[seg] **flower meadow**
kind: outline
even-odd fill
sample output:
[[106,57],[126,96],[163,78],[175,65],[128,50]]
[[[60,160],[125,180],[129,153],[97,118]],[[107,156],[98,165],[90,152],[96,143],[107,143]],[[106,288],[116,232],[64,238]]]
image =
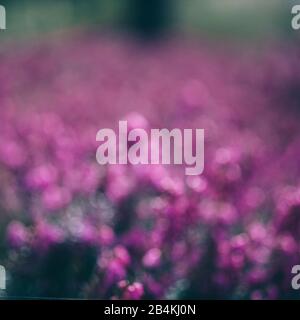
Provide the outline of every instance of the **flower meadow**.
[[[228,47],[186,40],[175,39],[153,45],[98,35],[57,41],[45,41],[20,48],[11,47],[0,52],[0,263],[6,267],[8,278],[6,295],[16,297],[42,297],[124,299],[161,299],[166,298],[221,299],[274,299],[299,298],[299,293],[291,288],[291,266],[300,263],[300,126],[300,84],[299,49],[289,45],[272,44],[250,50],[233,45]],[[96,161],[96,132],[102,128],[115,128],[121,119],[126,119],[131,128],[205,128],[205,170],[201,176],[185,176],[183,168],[179,166],[148,165],[143,166],[123,165],[100,166]]]

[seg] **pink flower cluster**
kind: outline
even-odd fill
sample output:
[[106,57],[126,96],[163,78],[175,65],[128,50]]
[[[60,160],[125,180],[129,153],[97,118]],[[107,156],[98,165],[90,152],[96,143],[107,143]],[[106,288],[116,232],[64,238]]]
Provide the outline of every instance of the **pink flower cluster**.
[[[260,52],[252,52],[236,47],[223,49],[209,44],[204,45],[176,40],[154,46],[142,47],[127,40],[88,37],[53,43],[49,42],[18,50],[13,48],[1,53],[0,72],[0,227],[1,264],[6,265],[9,275],[7,294],[15,296],[72,297],[121,299],[164,298],[188,298],[265,299],[299,297],[299,293],[291,288],[291,267],[300,263],[300,189],[299,181],[300,131],[297,119],[300,112],[300,74],[297,49],[287,50],[271,45]],[[181,167],[115,165],[106,167],[96,164],[96,133],[100,128],[117,126],[119,120],[127,118],[130,127],[205,128],[205,170],[202,176],[186,177]]]

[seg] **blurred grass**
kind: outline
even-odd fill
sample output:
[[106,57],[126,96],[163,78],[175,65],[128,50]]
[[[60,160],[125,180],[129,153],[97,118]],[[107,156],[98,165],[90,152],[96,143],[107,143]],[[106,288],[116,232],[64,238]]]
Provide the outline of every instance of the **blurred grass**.
[[[241,40],[281,37],[286,37],[292,34],[290,26],[290,14],[291,2],[281,0],[270,0],[266,1],[256,0],[173,0],[172,3],[176,11],[174,27],[175,32],[186,34],[203,34],[209,37],[237,38]],[[5,5],[7,10],[7,31],[0,33],[0,39],[27,39],[31,37],[42,36],[46,33],[70,29],[76,27],[92,27],[98,30],[124,30],[124,22],[128,13],[129,0],[35,0],[2,0],[1,4]]]
[[100,29],[109,27],[110,29],[115,24],[121,14],[122,3],[118,1],[86,0],[87,1],[73,0],[45,0],[41,1],[35,0],[27,0],[21,1],[12,0],[0,2],[5,5],[7,14],[7,30],[1,34],[2,39],[14,39],[16,40],[42,36],[46,33],[61,31],[72,28],[96,26]]
[[179,10],[182,14],[179,15],[179,20],[178,27],[183,29],[184,32],[195,34],[200,33],[215,37],[232,37],[241,40],[259,39],[264,38],[285,37],[291,34],[290,21],[290,6],[287,1],[277,0],[270,0],[266,1],[258,0],[187,0],[184,3],[179,1]]

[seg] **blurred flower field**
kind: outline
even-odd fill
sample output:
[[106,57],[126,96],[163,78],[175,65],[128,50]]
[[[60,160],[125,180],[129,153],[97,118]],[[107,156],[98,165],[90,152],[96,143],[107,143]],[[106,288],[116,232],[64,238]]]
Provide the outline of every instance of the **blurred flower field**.
[[[8,269],[7,297],[57,297],[121,299],[202,298],[252,299],[299,298],[299,292],[291,290],[291,267],[300,263],[300,190],[299,186],[300,134],[299,122],[300,106],[299,48],[288,45],[275,44],[247,51],[237,47],[224,48],[220,46],[172,39],[155,46],[139,44],[129,40],[90,35],[51,43],[46,42],[21,49],[12,47],[0,53],[0,263]],[[202,176],[185,177],[181,167],[145,166],[99,166],[96,161],[96,133],[100,128],[117,126],[119,119],[127,119],[132,128],[205,128],[205,170]]]

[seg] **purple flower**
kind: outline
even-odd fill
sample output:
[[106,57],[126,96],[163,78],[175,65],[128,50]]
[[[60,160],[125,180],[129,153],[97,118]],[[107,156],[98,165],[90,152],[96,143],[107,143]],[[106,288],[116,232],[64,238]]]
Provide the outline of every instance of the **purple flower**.
[[43,250],[47,249],[53,245],[55,245],[63,242],[65,236],[63,230],[57,226],[52,224],[50,224],[45,221],[38,221],[36,225],[33,236],[34,236],[34,245],[38,248],[42,250]]
[[150,268],[157,267],[160,263],[161,257],[161,253],[160,249],[156,248],[152,248],[147,252],[143,258],[143,265],[146,267]]
[[6,235],[9,245],[15,248],[19,248],[27,244],[28,244],[30,234],[26,227],[20,222],[16,221],[12,221],[8,226],[7,228]]

